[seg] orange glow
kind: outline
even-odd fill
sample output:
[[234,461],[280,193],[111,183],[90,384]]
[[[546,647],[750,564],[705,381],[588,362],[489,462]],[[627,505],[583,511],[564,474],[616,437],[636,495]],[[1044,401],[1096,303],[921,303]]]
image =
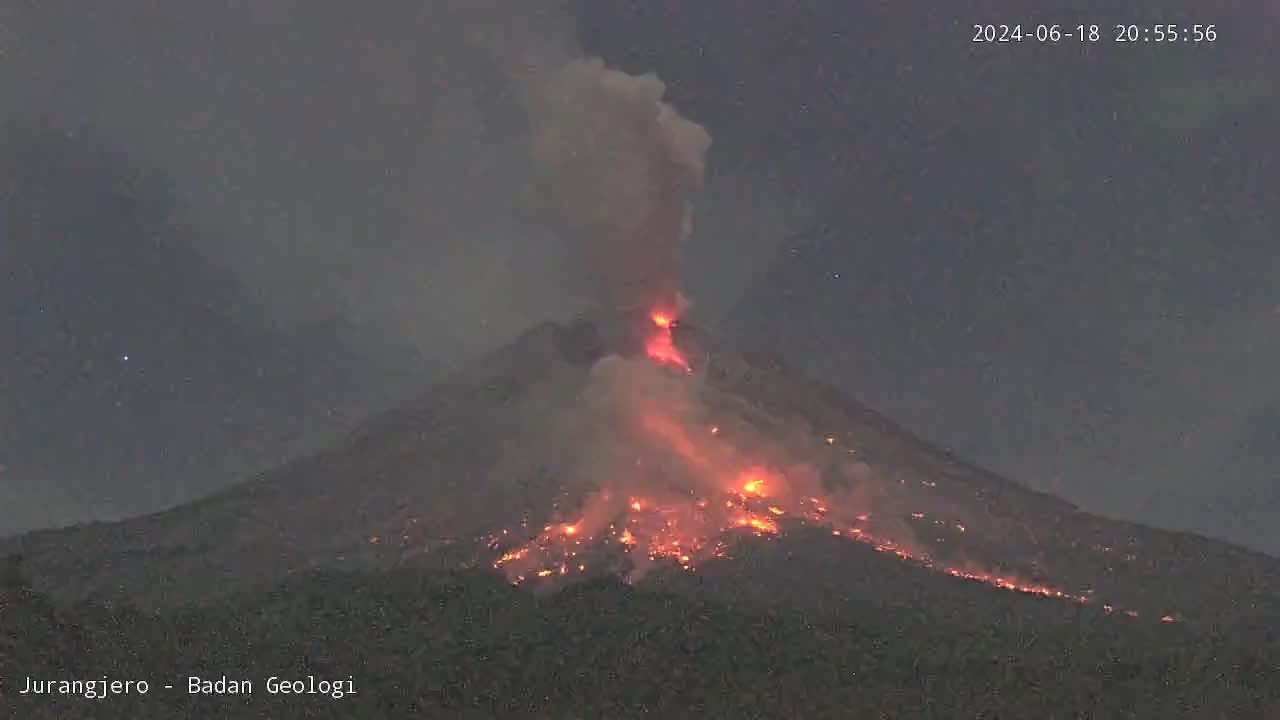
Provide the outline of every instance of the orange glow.
[[661,364],[678,367],[690,373],[692,369],[687,360],[675,346],[669,334],[664,332],[653,336],[646,342],[645,349],[648,356]]
[[671,330],[676,322],[674,316],[664,311],[656,310],[651,313],[650,318],[655,328],[655,332],[648,337],[645,343],[646,355],[659,364],[677,367],[688,373],[693,372],[689,362],[675,345]]
[[530,549],[528,546],[503,554],[495,563],[495,567],[500,567],[505,564],[509,563],[513,561],[522,559],[528,555]]
[[[705,497],[671,503],[651,498],[632,497],[620,508],[624,516],[595,533],[578,522],[547,526],[537,538],[522,547],[502,553],[493,566],[504,570],[516,585],[532,577],[542,578],[584,571],[587,564],[575,558],[594,540],[615,540],[623,553],[642,553],[649,561],[668,560],[684,570],[694,571],[701,562],[725,555],[726,544],[716,538],[727,530],[748,530],[757,536],[778,536],[782,532],[777,520],[785,517],[811,524],[830,527],[831,536],[857,542],[920,567],[1003,590],[1082,604],[1093,603],[1092,591],[1074,593],[1039,582],[1024,580],[1012,575],[944,565],[928,555],[863,527],[834,527],[831,518],[803,510],[805,505],[825,502],[820,498],[803,496],[794,508],[783,497],[763,509],[767,515],[752,509],[757,502],[755,494],[729,490],[723,504],[710,504]],[[763,491],[763,479],[746,470],[744,491]],[[1100,603],[1103,611],[1138,618],[1138,612]],[[1171,613],[1158,618],[1165,623],[1179,622],[1178,616]],[[506,531],[494,535],[491,546],[497,548]],[[864,514],[857,517],[864,524],[870,517]]]
[[1074,595],[1049,586],[1030,582],[1026,582],[1010,577],[1003,577],[985,573],[950,569],[947,573],[963,579],[983,582],[1007,590],[1048,597],[1064,599],[1083,604],[1089,602],[1088,595]]
[[780,487],[782,481],[781,476],[761,467],[752,467],[740,473],[738,479],[741,493],[757,497],[770,497],[776,494],[775,489]]
[[[729,547],[747,534],[768,538],[782,536],[784,527],[805,524],[829,530],[834,542],[854,542],[918,567],[1011,592],[1074,603],[1095,603],[1105,612],[1137,618],[1137,612],[1104,603],[1089,590],[1076,592],[1004,571],[998,572],[944,561],[931,555],[932,542],[951,541],[970,528],[940,509],[889,512],[878,506],[875,518],[850,495],[830,494],[823,489],[810,465],[796,464],[797,470],[780,471],[762,454],[752,458],[720,434],[720,425],[690,425],[659,407],[646,405],[633,420],[649,437],[644,439],[669,449],[676,473],[692,478],[688,485],[641,492],[637,487],[617,488],[587,497],[580,516],[571,522],[554,522],[516,549],[510,545],[520,532],[503,530],[491,536],[490,545],[497,557],[492,563],[516,583],[583,572],[601,556],[628,560],[616,566],[628,580],[637,578],[659,562],[691,572],[714,558],[725,557]],[[655,326],[664,337],[675,319],[659,313],[652,316]],[[903,528],[908,525],[942,534],[921,536]],[[1179,622],[1179,616],[1173,612],[1154,618],[1166,623]],[[818,446],[833,436],[816,435]]]
[[778,526],[774,521],[761,517],[752,515],[740,517],[735,522],[740,527],[749,527],[763,533],[774,534],[778,532]]
[[[746,529],[759,536],[778,536],[783,521],[829,528],[832,537],[846,539],[926,569],[1004,590],[1079,603],[1095,602],[1091,591],[1076,593],[1010,575],[941,563],[917,543],[932,539],[941,544],[948,537],[919,537],[901,529],[905,519],[917,526],[925,522],[948,533],[967,533],[968,527],[956,518],[932,517],[923,512],[871,514],[848,497],[830,496],[814,485],[810,471],[825,462],[816,458],[787,458],[801,468],[797,477],[752,464],[740,448],[731,447],[719,424],[692,426],[659,408],[645,407],[634,420],[678,458],[679,470],[696,478],[689,487],[657,498],[646,493],[611,501],[608,491],[595,497],[578,522],[545,526],[542,533],[513,550],[509,530],[492,536],[490,547],[501,555],[492,563],[518,584],[531,577],[545,578],[585,570],[587,553],[598,543],[634,558],[633,572],[643,572],[649,561],[664,560],[689,571],[708,559],[726,556],[730,531]],[[644,339],[645,354],[654,362],[693,373],[689,361],[675,343],[673,329],[678,326],[680,309],[668,305],[651,309]],[[821,433],[814,440],[855,455],[856,451],[837,442],[837,434]],[[1098,602],[1103,611],[1137,617],[1136,611]],[[919,487],[937,488],[933,479],[918,478]],[[1158,618],[1164,622],[1178,622],[1178,615],[1171,613]]]

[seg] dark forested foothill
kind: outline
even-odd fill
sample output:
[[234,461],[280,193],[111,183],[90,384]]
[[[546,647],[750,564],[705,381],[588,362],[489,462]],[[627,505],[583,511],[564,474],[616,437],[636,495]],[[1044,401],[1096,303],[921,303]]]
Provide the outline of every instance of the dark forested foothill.
[[[54,606],[11,573],[5,578],[2,660],[7,701],[18,718],[109,718],[706,717],[1274,717],[1280,705],[1275,648],[1096,616],[1045,624],[1019,622],[1018,608],[991,604],[967,627],[929,623],[930,615],[946,616],[969,598],[931,593],[924,605],[822,619],[800,612],[708,601],[598,579],[537,596],[486,573],[400,569],[377,572],[316,572],[267,591],[247,593],[215,605],[151,616],[124,608],[85,608],[78,614]],[[27,676],[148,679],[151,691],[103,698],[13,696]],[[268,677],[350,679],[354,695],[281,695],[268,692]],[[189,677],[250,679],[252,695],[190,695]]]

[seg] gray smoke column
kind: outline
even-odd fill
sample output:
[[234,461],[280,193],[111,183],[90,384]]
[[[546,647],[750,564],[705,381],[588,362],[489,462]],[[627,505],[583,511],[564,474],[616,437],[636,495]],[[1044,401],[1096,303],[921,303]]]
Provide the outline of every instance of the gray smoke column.
[[691,229],[690,194],[701,186],[710,136],[703,127],[683,117],[663,99],[666,87],[654,74],[634,76],[608,67],[599,59],[578,59],[536,79],[529,99],[533,154],[546,195],[583,255],[600,309],[625,324],[658,309],[677,317],[687,304],[681,293],[681,248]]

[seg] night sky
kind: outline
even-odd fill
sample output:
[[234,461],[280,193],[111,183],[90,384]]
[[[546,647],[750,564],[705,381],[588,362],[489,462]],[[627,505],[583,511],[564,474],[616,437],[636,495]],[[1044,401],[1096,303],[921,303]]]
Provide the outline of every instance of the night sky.
[[[553,224],[530,200],[526,121],[493,47],[577,47],[632,72],[657,71],[680,111],[704,125],[715,139],[686,257],[692,319],[745,346],[770,348],[962,456],[1100,512],[1280,550],[1280,292],[1280,184],[1275,3],[1139,3],[1121,12],[1108,3],[956,3],[808,2],[593,2],[533,15],[525,3],[200,2],[183,9],[137,0],[98,5],[20,0],[0,10],[0,532],[148,512],[193,498],[325,443],[540,320],[568,318],[584,305],[587,290]],[[1101,43],[972,45],[973,23],[1100,23]],[[1110,28],[1117,23],[1216,24],[1214,44],[1113,43]]]

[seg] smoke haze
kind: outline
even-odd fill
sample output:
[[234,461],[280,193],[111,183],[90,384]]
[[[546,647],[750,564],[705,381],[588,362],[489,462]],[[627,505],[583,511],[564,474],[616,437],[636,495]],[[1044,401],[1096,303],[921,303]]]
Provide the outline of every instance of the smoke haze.
[[[531,178],[524,108],[506,68],[468,39],[482,30],[522,28],[524,34],[504,39],[514,47],[546,47],[556,36],[510,18],[467,34],[442,19],[443,3],[374,14],[347,4],[272,2],[190,10],[126,3],[106,11],[65,12],[55,4],[33,3],[15,10],[21,45],[8,56],[23,103],[4,103],[7,117],[49,117],[64,134],[91,134],[152,174],[167,177],[190,215],[208,230],[205,238],[182,237],[230,280],[265,325],[321,328],[373,354],[415,351],[439,368],[510,337],[537,320],[567,314],[580,305],[582,282],[568,273],[564,246],[551,226],[534,222],[526,202]],[[457,21],[484,21],[474,10]]]
[[680,250],[691,229],[692,219],[686,193],[702,184],[706,152],[712,140],[705,130],[662,101],[666,86],[653,74],[636,77],[606,67],[601,59],[573,61],[542,82],[533,106],[534,157],[546,176],[549,196],[584,253],[600,306],[616,318],[660,307],[677,316],[685,305],[680,293]]
[[[0,6],[0,464],[0,532],[145,512],[190,499],[321,445],[539,321],[625,301],[626,282],[597,282],[622,266],[595,264],[574,224],[570,187],[591,184],[538,160],[535,130],[579,121],[535,112],[552,80],[596,57],[635,80],[655,71],[666,92],[645,91],[713,130],[693,236],[684,248],[672,233],[627,248],[676,244],[669,281],[687,261],[688,320],[740,344],[764,344],[964,457],[1098,510],[1276,548],[1277,385],[1266,373],[1276,355],[1275,177],[1274,4],[1229,3],[1219,11],[1221,42],[1128,55],[1113,48],[981,55],[955,29],[988,9],[875,3],[820,4],[785,13],[735,3],[507,2],[502,0],[354,3],[290,0],[177,4],[13,0]],[[1136,23],[1131,11],[1093,2],[1079,20]]]
[[[21,314],[39,298],[46,309],[12,339],[28,347],[6,384],[23,389],[0,409],[0,504],[31,510],[0,515],[0,532],[143,512],[187,499],[323,443],[538,322],[633,302],[632,296],[675,302],[687,192],[699,183],[706,135],[664,106],[659,79],[609,70],[579,51],[571,3],[435,2],[386,5],[374,11],[347,4],[285,1],[181,7],[126,1],[105,9],[68,2],[13,2],[1,7],[0,160],[7,170],[4,257],[31,266],[3,290]],[[599,170],[546,153],[584,129],[585,150],[616,155]],[[64,374],[37,367],[48,335],[69,336],[78,347]],[[707,311],[722,311],[740,297],[732,279],[708,276]],[[768,261],[775,234],[744,237],[732,262]],[[726,204],[761,181],[738,171],[723,177]],[[50,295],[60,279],[82,276],[75,284],[96,301]],[[117,397],[136,378],[145,397]],[[719,263],[710,246],[697,250],[706,263]],[[48,397],[81,386],[66,403]]]

